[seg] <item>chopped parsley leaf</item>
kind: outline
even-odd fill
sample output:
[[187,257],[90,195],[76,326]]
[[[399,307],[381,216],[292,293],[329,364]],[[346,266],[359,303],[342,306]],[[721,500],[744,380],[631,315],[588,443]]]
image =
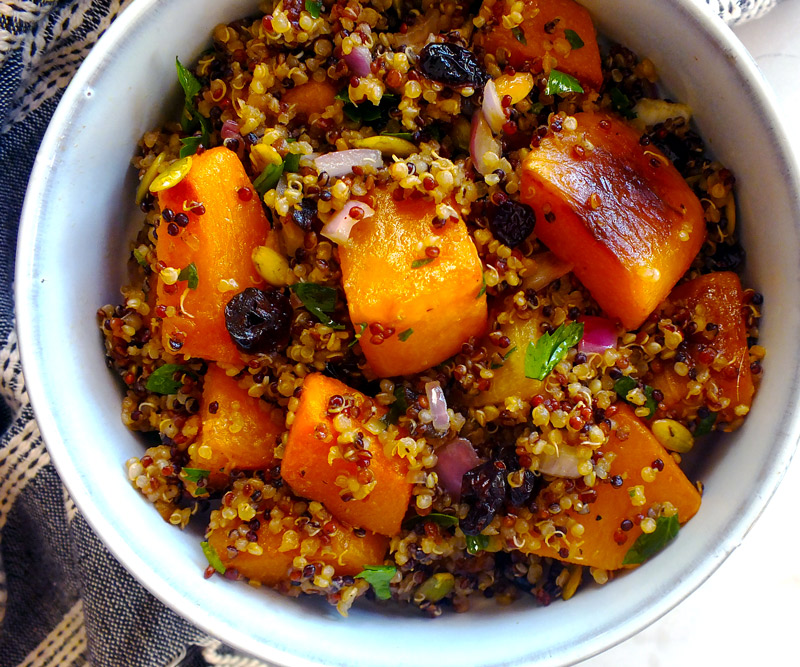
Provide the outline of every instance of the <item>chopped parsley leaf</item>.
[[546,333],[539,337],[535,343],[529,343],[526,351],[525,364],[525,377],[532,379],[543,380],[566,355],[570,348],[578,344],[583,336],[584,324],[578,322],[574,322],[567,325],[562,324],[552,334]]
[[208,563],[220,574],[225,574],[226,569],[214,547],[204,540],[201,544],[202,550],[207,559]]
[[320,16],[322,8],[322,4],[321,0],[305,0],[305,9],[314,19],[318,19]]
[[517,27],[513,28],[511,32],[517,41],[524,45],[527,45],[527,41],[523,31],[518,25]]
[[199,282],[199,277],[195,263],[190,263],[189,265],[181,270],[178,276],[178,281],[187,281],[188,289],[197,289]]
[[382,600],[386,600],[391,598],[390,582],[397,572],[396,566],[390,565],[366,565],[361,573],[357,574],[355,578],[361,578],[367,581],[372,587],[377,598]]
[[147,391],[163,395],[175,394],[183,385],[183,383],[174,379],[175,372],[180,371],[185,371],[185,367],[175,364],[164,364],[151,373],[147,380],[146,385]]
[[680,527],[678,516],[676,514],[669,517],[659,517],[656,522],[656,530],[650,534],[642,533],[625,555],[622,564],[624,565],[641,564],[659,552],[669,544],[678,534]]
[[576,78],[568,74],[552,69],[549,75],[545,92],[546,95],[563,95],[567,93],[577,92],[582,93],[584,90]]
[[570,29],[565,29],[565,36],[571,47],[574,50],[581,49],[584,45],[584,43],[580,36],[574,31]]
[[334,329],[343,329],[344,326],[334,321],[330,316],[335,310],[337,299],[337,292],[335,288],[321,285],[314,283],[296,283],[290,286],[290,288],[302,302],[308,311],[316,317],[322,323]]
[[[629,376],[624,376],[615,382],[614,389],[618,396],[628,403],[627,394],[638,386],[637,380]],[[656,400],[653,397],[654,388],[648,385],[643,385],[643,391],[646,399],[644,406],[649,409],[649,414],[644,418],[649,419],[653,417],[658,407]]]
[[489,537],[485,535],[480,534],[478,535],[465,535],[466,540],[467,552],[473,555],[477,554],[479,551],[484,550],[489,546]]

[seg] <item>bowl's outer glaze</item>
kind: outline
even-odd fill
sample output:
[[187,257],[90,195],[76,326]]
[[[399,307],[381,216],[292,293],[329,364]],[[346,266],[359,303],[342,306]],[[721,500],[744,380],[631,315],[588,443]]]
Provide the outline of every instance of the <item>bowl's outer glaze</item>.
[[411,664],[474,665],[566,664],[588,657],[636,633],[668,611],[704,581],[738,545],[775,490],[794,451],[800,429],[797,406],[800,354],[795,337],[800,325],[800,213],[798,177],[762,79],[751,59],[726,27],[686,0],[585,0],[603,33],[655,61],[675,99],[689,102],[710,149],[737,174],[742,236],[748,250],[746,281],[767,295],[761,341],[768,348],[763,385],[746,426],[712,451],[701,471],[706,490],[701,513],[683,529],[678,540],[650,563],[604,587],[589,587],[567,604],[557,603],[545,609],[522,603],[507,607],[490,605],[480,613],[446,614],[434,622],[406,612],[361,606],[344,619],[319,600],[299,601],[217,578],[204,582],[199,533],[181,532],[161,520],[151,506],[126,483],[123,461],[142,452],[140,441],[120,424],[120,385],[106,367],[94,317],[97,306],[118,300],[128,246],[139,217],[131,203],[137,178],[128,164],[141,133],[158,125],[170,105],[177,111],[179,100],[173,57],[190,63],[200,53],[214,24],[253,13],[255,0],[138,0],[114,23],[85,62],[63,98],[42,145],[28,188],[19,240],[16,282],[19,338],[29,393],[53,460],[79,508],[116,557],[155,595],[194,623],[231,645],[280,664],[370,666]]

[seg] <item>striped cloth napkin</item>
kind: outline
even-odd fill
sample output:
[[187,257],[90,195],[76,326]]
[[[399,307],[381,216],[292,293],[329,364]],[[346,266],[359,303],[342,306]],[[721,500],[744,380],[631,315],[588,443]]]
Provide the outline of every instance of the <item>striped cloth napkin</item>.
[[[21,207],[32,163],[45,130],[65,87],[85,56],[111,22],[132,0],[0,0],[0,237],[0,456],[0,666],[96,665],[151,666],[156,665],[254,667],[265,663],[237,654],[183,620],[144,590],[109,554],[76,509],[50,462],[26,393],[16,341],[12,289],[15,244]],[[771,9],[778,0],[700,0],[730,24],[752,19]]]

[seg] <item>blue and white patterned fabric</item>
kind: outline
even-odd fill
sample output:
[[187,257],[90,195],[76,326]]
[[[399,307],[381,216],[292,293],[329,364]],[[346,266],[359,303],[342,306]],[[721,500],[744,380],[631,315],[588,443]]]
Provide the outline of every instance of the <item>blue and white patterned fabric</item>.
[[[182,619],[145,591],[110,555],[79,514],[53,468],[33,416],[23,380],[15,336],[12,285],[17,228],[28,177],[43,134],[66,85],[95,42],[112,21],[132,0],[0,0],[0,345],[0,565],[0,666],[119,665],[128,667],[157,665],[254,667],[264,663],[235,654]],[[705,0],[709,7],[730,23],[751,19],[772,8],[778,0]]]

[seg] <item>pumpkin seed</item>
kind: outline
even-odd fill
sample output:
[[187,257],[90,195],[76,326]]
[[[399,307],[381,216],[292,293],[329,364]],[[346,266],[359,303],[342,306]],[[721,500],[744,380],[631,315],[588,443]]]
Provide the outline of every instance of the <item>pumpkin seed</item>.
[[415,596],[420,596],[425,599],[433,602],[437,602],[442,599],[452,591],[455,583],[454,576],[450,573],[436,573],[430,577],[419,586],[416,591]]
[[670,419],[661,419],[655,421],[652,425],[652,431],[657,440],[668,450],[683,453],[689,452],[692,448],[694,444],[694,438],[688,429],[677,421]]
[[394,137],[379,135],[358,140],[353,144],[358,148],[375,149],[387,156],[395,155],[404,158],[418,152],[417,146],[408,140],[398,137]]
[[137,188],[135,200],[136,205],[141,204],[151,184],[158,175],[158,171],[166,158],[166,152],[161,152],[154,160],[145,172]]
[[293,284],[298,280],[290,267],[284,255],[267,246],[260,246],[255,248],[252,254],[252,260],[259,274],[270,284],[277,287],[281,287]]
[[150,192],[157,192],[169,189],[181,182],[191,170],[192,162],[192,157],[188,156],[174,162],[160,175],[153,180],[149,187]]

